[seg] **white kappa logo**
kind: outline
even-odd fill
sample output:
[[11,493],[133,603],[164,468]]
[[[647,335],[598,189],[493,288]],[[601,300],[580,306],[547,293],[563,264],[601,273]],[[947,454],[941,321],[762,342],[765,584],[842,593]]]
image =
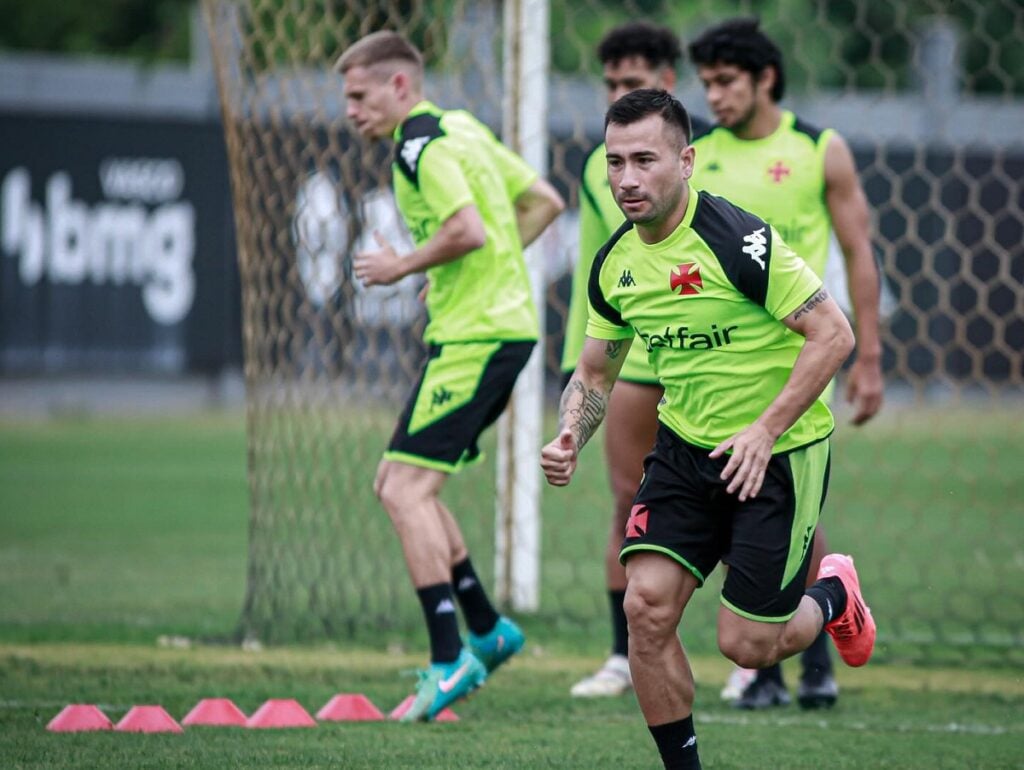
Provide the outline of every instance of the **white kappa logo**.
[[426,144],[430,141],[430,137],[425,136],[407,140],[404,144],[401,153],[403,159],[409,167],[412,172],[415,174],[419,156]]
[[440,601],[435,610],[435,614],[455,613],[455,608],[453,602],[447,598]]
[[747,245],[742,248],[742,251],[748,255],[751,259],[759,264],[763,271],[766,267],[765,263],[762,258],[767,251],[766,246],[767,240],[764,234],[765,228],[761,227],[748,235],[744,236],[743,240]]

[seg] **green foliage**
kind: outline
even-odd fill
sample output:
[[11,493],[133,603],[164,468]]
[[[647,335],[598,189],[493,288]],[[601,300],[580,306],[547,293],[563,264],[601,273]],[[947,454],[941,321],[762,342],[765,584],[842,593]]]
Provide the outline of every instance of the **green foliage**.
[[75,54],[96,54],[120,56],[144,60],[185,60],[189,59],[190,12],[195,0],[30,0],[0,0],[0,17],[5,21],[0,27],[0,48]]
[[552,63],[555,71],[600,73],[595,54],[596,45],[608,28],[636,18],[648,18],[675,31],[686,44],[710,25],[735,15],[756,15],[784,53],[788,80],[794,92],[810,89],[832,88],[899,91],[913,86],[912,70],[916,39],[925,25],[937,19],[948,19],[960,35],[961,64],[964,71],[963,89],[969,93],[1024,93],[1024,49],[1018,41],[1021,7],[1015,2],[970,3],[929,0],[894,3],[885,0],[764,0],[754,3],[737,0],[707,0],[697,3],[666,3],[646,1],[591,0],[587,4],[552,2],[552,9]]
[[308,0],[296,3],[291,0],[252,0],[243,22],[251,47],[248,66],[256,72],[275,66],[321,67],[332,63],[345,48],[366,34],[385,29],[400,30],[423,51],[429,64],[443,56],[446,38],[444,20],[452,15],[451,0],[394,0],[386,3],[352,0]]
[[[649,18],[676,31],[685,42],[714,22],[731,16],[757,14],[783,49],[793,92],[814,88],[830,88],[903,90],[911,86],[915,36],[931,19],[947,17],[959,32],[966,93],[1024,94],[1024,47],[1018,43],[1022,9],[1015,0],[999,0],[984,3],[923,0],[895,3],[886,0],[705,0],[701,2],[667,3],[662,0],[588,0],[584,2],[551,1],[552,67],[557,72],[600,72],[594,51],[602,35],[613,26],[635,18]],[[383,28],[401,29],[425,52],[429,64],[459,64],[447,49],[454,20],[466,18],[472,4],[466,0],[300,0],[249,0],[245,24],[250,35],[249,65],[255,72],[274,66],[324,66],[361,35]],[[80,54],[92,53],[148,60],[185,60],[189,57],[190,9],[198,0],[0,0],[0,48]]]

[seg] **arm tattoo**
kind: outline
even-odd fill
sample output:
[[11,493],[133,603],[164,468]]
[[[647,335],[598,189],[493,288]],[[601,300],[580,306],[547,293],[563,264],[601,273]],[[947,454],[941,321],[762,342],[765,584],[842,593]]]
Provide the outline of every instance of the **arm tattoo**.
[[800,318],[810,312],[816,307],[825,301],[829,296],[826,290],[823,288],[805,302],[796,312],[793,317],[794,321]]
[[598,389],[590,388],[574,378],[567,386],[562,398],[560,408],[560,429],[567,427],[574,435],[578,449],[582,449],[585,443],[593,436],[604,417],[608,401],[608,394]]
[[620,340],[607,341],[605,352],[606,357],[613,360],[618,358],[624,344],[624,341]]

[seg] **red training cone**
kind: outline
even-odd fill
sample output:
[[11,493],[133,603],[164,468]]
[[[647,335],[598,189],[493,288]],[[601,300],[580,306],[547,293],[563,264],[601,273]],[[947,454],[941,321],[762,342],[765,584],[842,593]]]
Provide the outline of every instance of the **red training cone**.
[[269,699],[246,721],[246,727],[261,729],[267,728],[316,727],[316,722],[302,706],[294,699]]
[[204,725],[209,726],[246,726],[247,716],[228,698],[209,698],[200,700],[182,720],[182,724],[186,726]]
[[[397,706],[390,712],[389,718],[393,720],[398,720],[410,707],[415,699],[415,695],[409,695]],[[449,708],[445,707],[432,721],[443,722],[449,722],[458,721],[459,717]]]
[[337,694],[317,712],[316,719],[323,721],[371,721],[385,719],[382,713],[364,694]]
[[54,732],[75,732],[105,730],[111,730],[113,726],[112,722],[97,706],[90,704],[68,704],[48,723],[46,730]]
[[164,732],[183,733],[182,727],[159,705],[138,705],[132,707],[116,725],[114,730],[125,732],[158,733]]

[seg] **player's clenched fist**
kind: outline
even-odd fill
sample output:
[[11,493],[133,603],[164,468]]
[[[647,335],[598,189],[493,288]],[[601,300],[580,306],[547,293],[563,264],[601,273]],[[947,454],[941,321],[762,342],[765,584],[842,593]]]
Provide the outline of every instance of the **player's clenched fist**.
[[356,254],[353,261],[353,267],[355,275],[367,287],[378,285],[390,285],[403,277],[401,257],[396,253],[393,247],[378,231],[374,231],[373,235],[380,249],[375,251],[366,251]]
[[543,447],[541,453],[541,466],[546,476],[548,483],[555,486],[564,486],[568,484],[576,468],[578,452],[575,438],[570,430],[564,430],[552,441]]

